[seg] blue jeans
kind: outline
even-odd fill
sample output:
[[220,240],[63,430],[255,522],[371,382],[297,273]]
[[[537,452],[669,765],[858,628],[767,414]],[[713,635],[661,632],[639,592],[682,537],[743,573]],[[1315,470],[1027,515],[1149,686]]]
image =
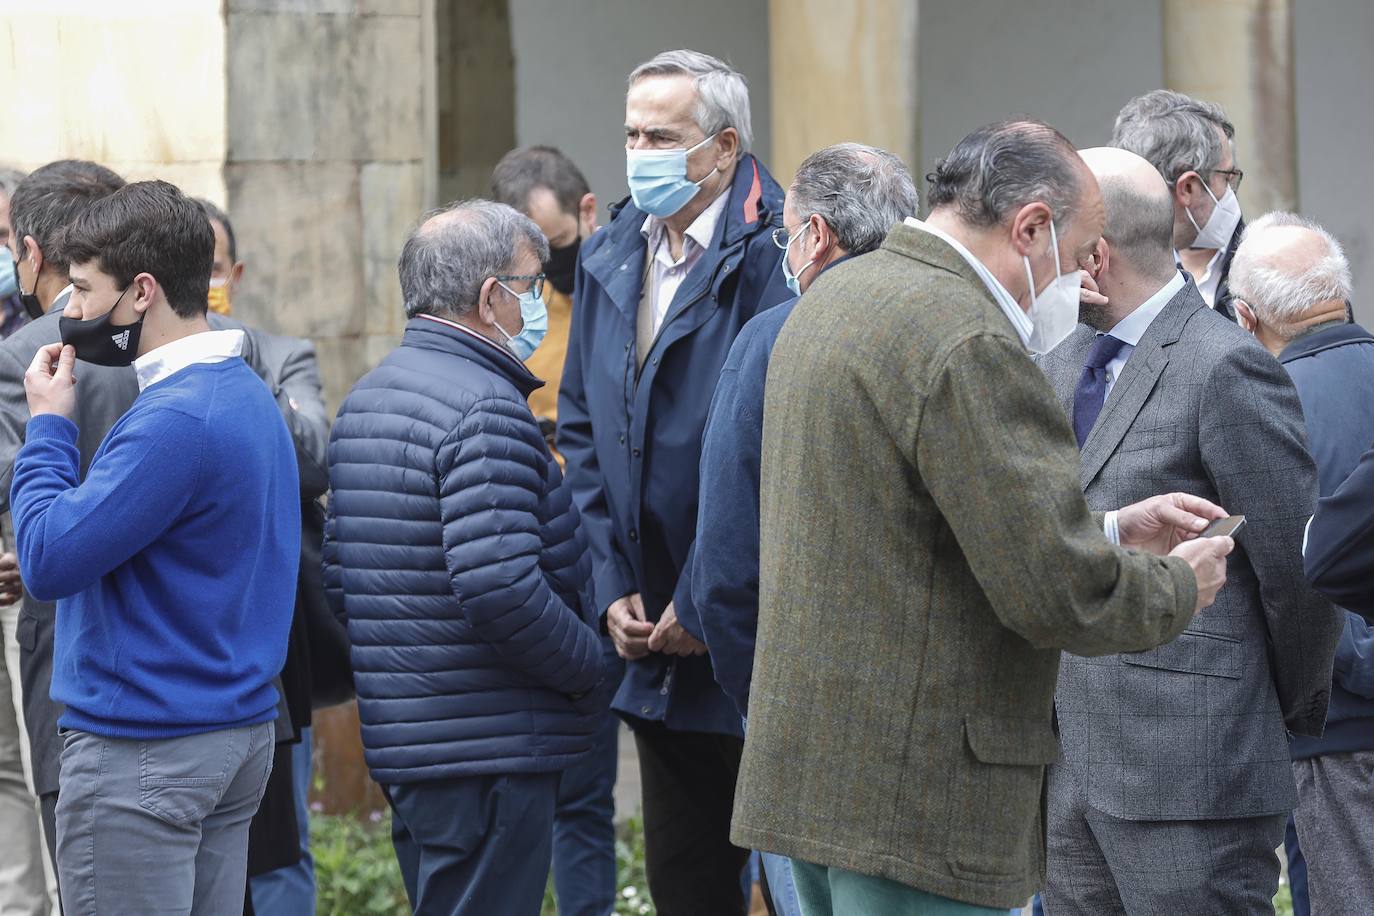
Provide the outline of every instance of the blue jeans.
[[253,908],[257,916],[296,916],[315,913],[316,893],[313,861],[310,851],[308,798],[312,775],[311,730],[307,728],[301,730],[300,743],[292,748],[293,790],[300,839],[301,859],[295,864],[256,876],[250,880]]
[[608,916],[613,910],[616,891],[616,868],[614,810],[614,791],[618,760],[619,718],[607,710],[601,728],[594,738],[593,748],[578,762],[564,771],[559,785],[553,832],[553,873],[559,916]]
[[789,858],[771,853],[760,853],[761,862],[767,878],[769,894],[778,916],[803,916]]
[[559,781],[557,772],[482,776],[398,784],[383,787],[393,812],[393,843],[411,907],[416,916],[539,916],[552,852],[553,821]]

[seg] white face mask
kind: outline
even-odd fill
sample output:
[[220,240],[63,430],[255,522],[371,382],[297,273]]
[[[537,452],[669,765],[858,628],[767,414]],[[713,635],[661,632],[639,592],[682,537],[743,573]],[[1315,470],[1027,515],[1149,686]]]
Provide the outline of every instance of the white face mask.
[[1033,353],[1046,354],[1071,334],[1078,324],[1080,293],[1080,278],[1076,269],[1068,273],[1060,273],[1061,268],[1055,227],[1051,222],[1051,247],[1054,254],[1056,276],[1038,296],[1028,256],[1023,256],[1032,304],[1029,314],[1033,330],[1026,346]]
[[1242,215],[1241,209],[1233,189],[1229,186],[1219,201],[1209,188],[1204,181],[1203,186],[1215,204],[1213,211],[1205,224],[1199,227],[1191,212],[1186,210],[1189,220],[1198,231],[1197,237],[1189,247],[1199,249],[1225,250],[1229,244]]

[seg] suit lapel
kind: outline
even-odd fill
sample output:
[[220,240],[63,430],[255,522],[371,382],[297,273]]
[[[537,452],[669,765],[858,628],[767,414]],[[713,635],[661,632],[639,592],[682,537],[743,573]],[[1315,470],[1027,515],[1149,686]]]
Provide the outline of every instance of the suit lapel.
[[1087,355],[1097,336],[1097,331],[1085,324],[1080,324],[1066,340],[1044,357],[1044,366],[1061,406],[1072,424],[1075,390],[1083,371]]
[[1194,284],[1189,281],[1152,322],[1129,357],[1081,451],[1081,484],[1086,491],[1134,423],[1169,361],[1169,347],[1178,340],[1188,320],[1198,308],[1207,308]]

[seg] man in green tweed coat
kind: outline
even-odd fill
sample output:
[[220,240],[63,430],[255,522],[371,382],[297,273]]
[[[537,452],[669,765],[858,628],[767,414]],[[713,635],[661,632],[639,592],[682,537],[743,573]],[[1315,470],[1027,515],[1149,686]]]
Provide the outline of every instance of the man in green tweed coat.
[[1059,755],[1051,714],[1060,650],[1089,655],[1146,649],[1170,641],[1223,583],[1230,538],[1189,539],[1222,509],[1198,498],[1171,493],[1104,515],[1091,515],[1083,499],[1075,439],[1057,398],[1026,350],[1051,348],[1077,324],[1077,264],[1100,238],[1105,214],[1097,184],[1068,140],[1047,125],[1022,120],[983,127],[959,143],[932,176],[930,221],[895,226],[880,250],[827,272],[808,289],[778,339],[767,381],[761,491],[761,601],[755,675],[731,838],[737,845],[792,856],[806,914],[975,913],[1023,905],[1044,875],[1044,767]]

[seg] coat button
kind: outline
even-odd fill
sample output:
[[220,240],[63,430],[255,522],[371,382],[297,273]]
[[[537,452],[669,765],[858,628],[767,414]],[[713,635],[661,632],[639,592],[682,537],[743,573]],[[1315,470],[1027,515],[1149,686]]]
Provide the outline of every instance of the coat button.
[[632,449],[632,455],[635,457],[639,457],[642,451],[636,447]]
[[650,706],[646,705],[641,707],[641,715],[647,716],[652,713],[652,709]]
[[625,437],[622,433],[619,437],[619,443],[624,445],[625,441]]
[[631,344],[627,342],[624,346],[625,351],[629,351]]
[[656,357],[652,359],[652,365],[657,366],[659,363],[659,359],[660,358]]
[[637,532],[634,528],[629,531],[629,537],[632,542],[637,542]]

